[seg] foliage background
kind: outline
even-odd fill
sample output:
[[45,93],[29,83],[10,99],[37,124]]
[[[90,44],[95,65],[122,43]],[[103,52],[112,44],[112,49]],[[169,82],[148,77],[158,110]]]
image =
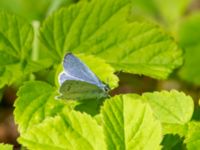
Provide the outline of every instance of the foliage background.
[[[198,107],[199,91],[200,80],[199,73],[199,63],[200,59],[199,42],[200,31],[199,22],[200,17],[198,6],[200,2],[189,0],[180,1],[180,0],[173,1],[169,0],[164,3],[160,0],[153,0],[149,1],[145,0],[135,0],[133,3],[132,16],[130,16],[130,21],[135,19],[139,20],[143,17],[162,26],[168,33],[172,35],[184,50],[185,61],[183,66],[173,72],[167,80],[158,80],[142,75],[134,75],[120,72],[116,74],[120,80],[118,88],[112,91],[112,95],[115,95],[119,93],[136,93],[141,94],[145,92],[151,92],[155,91],[175,89],[182,91],[192,96],[196,103],[196,107]],[[57,9],[71,4],[77,2],[72,0],[28,0],[30,1],[22,0],[1,0],[0,5],[1,9],[13,12],[27,19],[34,27],[35,31],[37,31],[38,26],[42,23],[47,16]],[[12,114],[13,110],[13,105],[19,85],[26,79],[21,79],[23,80],[3,88],[0,93],[1,100],[0,117],[0,141],[8,143],[12,143],[17,146],[16,138],[18,134],[15,127]],[[54,83],[54,74],[56,73],[49,70],[45,70],[37,73],[37,79],[41,80],[45,80],[50,83]],[[193,118],[199,121],[199,115],[197,108]],[[34,41],[35,45],[34,47],[35,51],[42,46],[38,44],[38,41]],[[33,59],[37,57],[37,53],[33,54]],[[48,74],[48,78],[46,78],[46,74]],[[155,75],[149,75],[153,77]],[[33,78],[28,76],[27,78]],[[49,60],[44,60],[45,62]]]

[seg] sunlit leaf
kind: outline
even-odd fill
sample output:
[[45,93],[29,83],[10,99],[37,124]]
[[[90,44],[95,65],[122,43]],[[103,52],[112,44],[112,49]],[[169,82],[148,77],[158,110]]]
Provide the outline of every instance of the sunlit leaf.
[[183,92],[180,92],[173,90],[169,92],[167,91],[157,92],[149,93],[145,93],[143,94],[143,98],[150,104],[157,118],[163,123],[178,124],[182,125],[189,122],[191,119],[194,109],[194,104],[192,99],[190,96],[186,96]]
[[31,25],[29,24],[24,20],[12,14],[4,12],[0,12],[0,17],[1,21],[0,28],[0,88],[2,87],[6,84],[11,84],[17,80],[19,80],[23,75],[23,71],[24,67],[26,64],[28,59],[30,59],[33,37],[33,31]]
[[188,150],[198,150],[200,146],[200,123],[198,122],[191,122],[190,124],[189,122],[189,127],[188,132],[186,136],[186,138],[184,142],[185,142]]
[[19,140],[23,145],[30,149],[45,150],[53,149],[60,150],[81,150],[85,149],[90,150],[106,150],[106,146],[104,140],[103,132],[102,127],[98,125],[96,121],[86,114],[81,114],[80,112],[72,111],[65,109],[62,114],[53,118],[47,118],[43,123],[36,126],[32,128],[20,137]]
[[127,20],[128,13],[130,8],[130,0],[94,0],[90,2],[83,1],[60,10],[56,12],[45,20],[41,28],[41,35],[42,43],[46,46],[46,50],[42,49],[47,57],[51,58],[59,64],[66,52],[81,53],[93,54],[104,59],[116,69],[114,70],[138,74],[142,74],[157,78],[165,78],[176,68],[182,64],[182,51],[173,40],[156,25],[145,22],[140,22],[134,21],[130,23]]
[[0,143],[0,149],[3,150],[13,150],[13,146],[9,144],[6,144]]
[[141,99],[137,99],[134,95],[119,95],[121,96],[116,96],[106,101],[102,109],[102,115],[104,131],[107,145],[109,149],[119,149],[134,150],[138,149],[142,150],[153,149],[159,149],[160,147],[159,145],[162,139],[161,132],[161,126],[159,121],[155,119],[152,111],[149,106],[141,101]]
[[18,128],[21,134],[27,130],[33,125],[35,125],[43,121],[46,117],[50,116],[54,116],[61,111],[64,106],[63,102],[61,101],[55,100],[56,90],[50,85],[44,82],[36,81],[32,81],[24,84],[17,93],[18,97],[14,105],[16,107],[14,112],[15,118],[16,123],[18,124]]

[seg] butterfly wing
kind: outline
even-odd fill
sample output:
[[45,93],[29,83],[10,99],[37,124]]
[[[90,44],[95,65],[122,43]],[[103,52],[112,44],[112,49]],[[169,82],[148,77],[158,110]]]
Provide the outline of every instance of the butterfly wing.
[[78,80],[87,82],[93,84],[94,84],[99,87],[103,89],[105,86],[97,77],[87,66],[76,57],[73,54],[69,53],[65,55],[63,64],[64,68],[65,77],[70,78],[74,80]]
[[59,76],[59,84],[61,85],[67,80],[71,80],[84,81],[81,79],[77,78],[70,75],[65,72],[61,72]]
[[66,80],[61,86],[59,91],[61,95],[58,97],[62,99],[73,100],[86,100],[93,99],[106,98],[108,96],[106,92],[97,86],[93,84],[88,83],[83,81],[73,80]]

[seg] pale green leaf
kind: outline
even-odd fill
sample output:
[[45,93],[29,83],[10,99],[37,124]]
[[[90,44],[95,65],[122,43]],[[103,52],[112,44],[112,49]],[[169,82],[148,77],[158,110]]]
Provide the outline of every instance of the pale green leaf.
[[186,96],[183,92],[179,92],[174,90],[170,91],[171,92],[166,91],[150,93],[144,93],[142,97],[150,104],[152,109],[153,109],[154,113],[159,120],[163,123],[174,124],[178,124],[182,125],[189,122],[192,116],[194,109],[194,104],[192,99],[190,96]]
[[186,136],[186,138],[184,142],[186,145],[188,150],[198,150],[200,147],[200,123],[198,122],[190,122],[189,125],[188,132]]
[[33,31],[31,25],[29,24],[24,20],[12,14],[0,11],[0,16],[1,21],[0,28],[0,88],[4,86],[6,84],[11,84],[15,81],[22,77],[23,73],[23,68],[26,64],[27,61],[30,57],[31,50],[33,37]]
[[200,36],[200,25],[199,27],[200,21],[200,12],[196,13],[187,18],[181,23],[179,33],[180,43],[185,49],[184,58],[185,56],[185,62],[179,73],[180,77],[186,81],[197,85],[200,85],[200,75],[199,77],[200,70],[199,66],[200,62],[200,44],[199,40]]
[[109,149],[115,149],[138,150],[148,150],[150,149],[155,150],[160,148],[160,143],[162,139],[161,132],[161,126],[159,121],[155,119],[153,113],[148,104],[142,103],[141,99],[137,99],[135,95],[119,95],[107,100],[104,104],[102,111],[102,115],[104,131],[107,145]]
[[13,150],[13,146],[9,144],[6,144],[0,143],[0,150]]
[[103,132],[102,127],[98,125],[96,121],[89,116],[89,115],[74,111],[70,111],[69,109],[65,109],[62,114],[53,118],[48,118],[42,123],[32,128],[24,134],[19,138],[20,143],[21,143],[29,149],[40,150],[47,150],[51,149],[62,150],[106,150],[106,146],[104,140]]
[[188,124],[181,125],[179,124],[162,124],[163,132],[163,134],[167,134],[180,135],[178,136],[183,137],[187,134],[188,128]]
[[60,10],[56,12],[45,20],[41,28],[41,36],[42,42],[47,48],[42,51],[45,51],[46,57],[52,58],[56,62],[59,64],[66,52],[83,53],[92,54],[100,57],[104,59],[116,69],[114,70],[138,74],[142,74],[157,78],[166,78],[172,70],[182,64],[182,52],[174,41],[156,25],[145,22],[140,22],[134,21],[130,23],[127,20],[128,13],[130,8],[129,0],[94,0],[90,2],[83,1]]
[[55,100],[56,90],[50,85],[44,82],[36,81],[31,81],[26,83],[25,83],[19,90],[17,94],[18,97],[14,105],[15,107],[14,114],[15,118],[15,122],[18,124],[18,128],[20,132],[20,133],[24,133],[27,130],[32,126],[37,124],[41,122],[48,116],[54,116],[61,111],[64,106],[63,101]]

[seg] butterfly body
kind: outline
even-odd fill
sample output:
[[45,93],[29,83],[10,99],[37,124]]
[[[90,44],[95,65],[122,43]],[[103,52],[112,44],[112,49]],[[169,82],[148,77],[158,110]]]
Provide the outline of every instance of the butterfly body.
[[63,63],[64,71],[60,73],[59,77],[60,89],[59,91],[61,95],[60,94],[59,98],[73,100],[95,99],[98,99],[108,97],[108,86],[101,82],[98,78],[87,66],[71,53],[69,53],[65,55]]

